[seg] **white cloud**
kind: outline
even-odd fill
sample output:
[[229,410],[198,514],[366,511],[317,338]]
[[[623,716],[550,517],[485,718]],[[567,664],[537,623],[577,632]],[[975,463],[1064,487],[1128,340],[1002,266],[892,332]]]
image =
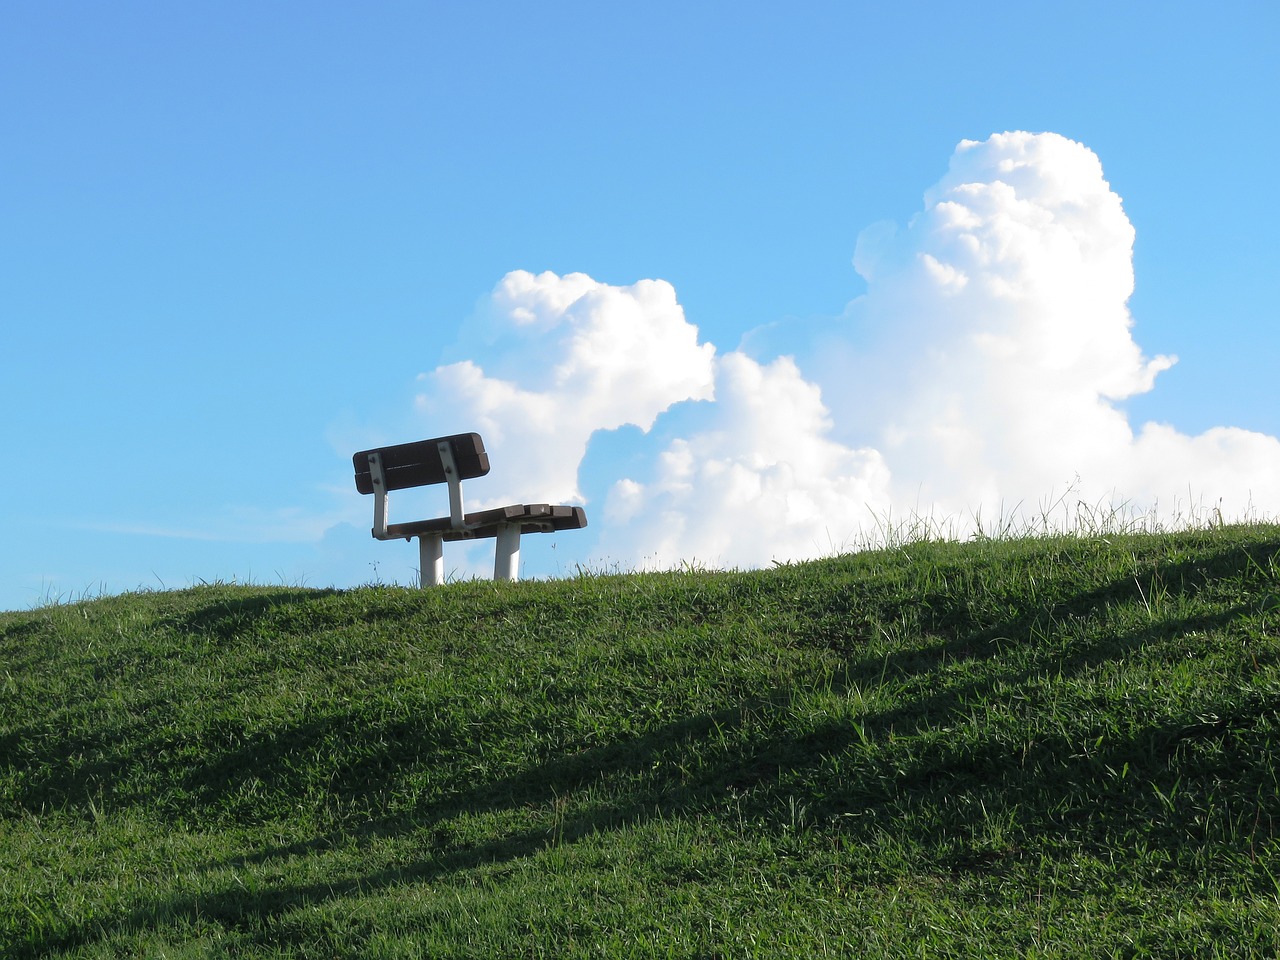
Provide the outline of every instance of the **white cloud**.
[[626,287],[610,286],[579,273],[563,276],[515,271],[504,277],[463,335],[461,348],[484,349],[484,368],[469,360],[442,366],[420,378],[425,386],[416,403],[434,435],[474,430],[482,434],[488,447],[501,451],[502,470],[495,472],[486,489],[486,501],[581,502],[577,472],[592,433],[631,424],[647,431],[658,415],[680,400],[711,398],[714,346],[698,343],[696,327],[687,322],[670,283],[647,279]]
[[784,356],[765,366],[736,351],[719,359],[717,366],[717,397],[710,427],[689,438],[674,441],[660,456],[654,480],[644,483],[625,478],[613,486],[606,504],[603,549],[606,554],[631,556],[632,562],[666,567],[684,559],[717,565],[747,565],[834,553],[870,519],[870,511],[886,507],[887,471],[877,451],[852,449],[830,440],[831,421],[816,386],[804,380],[794,362]]
[[[1253,489],[1256,507],[1265,475],[1280,465],[1280,444],[1273,438],[1234,430],[1230,443],[1207,435],[1196,439],[1149,425],[1138,439],[1116,402],[1149,390],[1174,358],[1146,358],[1133,338],[1127,300],[1133,289],[1132,250],[1134,231],[1092,151],[1057,134],[1008,133],[960,144],[943,179],[926,193],[924,209],[899,233],[881,226],[861,236],[854,263],[868,280],[868,292],[847,311],[852,324],[873,328],[872,348],[855,363],[873,374],[861,388],[871,390],[880,424],[862,424],[893,470],[895,499],[900,503],[925,502],[947,513],[993,512],[1019,502],[1034,503],[1078,476],[1078,495],[1089,501],[1114,498],[1144,510],[1158,503],[1187,505],[1187,490],[1240,512],[1250,503],[1242,490]],[[819,363],[818,378],[827,388],[837,421],[857,401],[840,369]],[[1230,478],[1208,454],[1230,457]]]
[[[925,193],[923,209],[902,228],[882,222],[862,231],[853,259],[868,291],[826,325],[776,324],[743,340],[747,351],[781,344],[771,362],[738,350],[718,357],[686,319],[669,284],[656,280],[615,288],[581,275],[510,273],[466,329],[459,348],[486,355],[482,367],[467,359],[427,373],[419,407],[446,431],[478,429],[501,454],[504,473],[519,481],[502,495],[556,500],[581,497],[576,476],[592,433],[631,424],[648,431],[665,410],[684,400],[703,400],[702,425],[667,443],[644,468],[614,480],[605,503],[592,506],[602,554],[625,566],[693,560],[718,565],[750,565],[822,555],[863,539],[886,515],[967,518],[1005,515],[1023,503],[1032,515],[1070,483],[1074,499],[1169,514],[1209,504],[1230,517],[1245,511],[1280,514],[1280,440],[1227,426],[1190,437],[1163,423],[1133,428],[1119,402],[1149,390],[1174,357],[1146,357],[1135,340],[1127,301],[1133,289],[1133,228],[1092,151],[1057,134],[1006,133],[958,145],[945,177]],[[684,422],[668,418],[665,436]]]

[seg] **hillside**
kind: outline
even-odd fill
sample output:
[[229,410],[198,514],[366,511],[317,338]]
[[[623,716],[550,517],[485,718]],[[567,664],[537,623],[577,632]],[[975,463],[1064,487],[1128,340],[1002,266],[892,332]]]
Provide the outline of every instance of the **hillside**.
[[682,572],[505,584],[472,581],[426,592],[376,586],[344,591],[237,585],[134,594],[0,615],[0,955],[5,957],[978,956],[1273,956],[1280,950],[1280,794],[1274,746],[1280,733],[1280,527],[1248,526],[1179,534],[915,544],[756,572]]

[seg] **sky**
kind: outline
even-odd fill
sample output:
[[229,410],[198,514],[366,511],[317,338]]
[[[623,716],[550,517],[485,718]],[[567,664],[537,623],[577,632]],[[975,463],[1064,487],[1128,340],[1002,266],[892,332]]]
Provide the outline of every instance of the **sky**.
[[[11,465],[0,480],[0,609],[223,581],[327,587],[415,582],[417,549],[371,539],[372,501],[355,491],[350,456],[359,449],[474,430],[485,436],[493,471],[467,485],[468,507],[542,501],[583,503],[589,529],[524,539],[521,574],[540,577],[680,566],[751,567],[836,554],[917,522],[961,537],[1052,516],[1065,522],[1122,513],[1168,522],[1280,516],[1280,339],[1275,290],[1280,10],[1274,3],[585,3],[12,3],[0,14],[0,440]],[[393,494],[392,521],[447,514],[442,489]],[[448,576],[486,575],[492,544],[446,545]]]

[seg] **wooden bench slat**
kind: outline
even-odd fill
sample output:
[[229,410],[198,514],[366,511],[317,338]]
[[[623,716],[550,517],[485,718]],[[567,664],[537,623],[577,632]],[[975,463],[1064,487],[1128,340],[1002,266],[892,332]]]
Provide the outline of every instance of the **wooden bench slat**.
[[381,455],[383,470],[388,491],[442,483],[447,480],[440,458],[438,444],[448,440],[452,445],[454,459],[461,479],[470,479],[486,475],[491,467],[479,433],[468,433],[360,451],[353,455],[356,486],[359,492],[366,495],[374,492],[368,460],[369,453],[377,452]]
[[392,537],[410,538],[427,533],[441,533],[445,541],[496,537],[501,524],[520,522],[523,533],[546,532],[586,528],[587,522],[584,509],[575,505],[515,504],[465,515],[466,528],[454,531],[449,517],[387,525],[387,534]]
[[[544,505],[536,505],[547,509],[536,514],[531,514],[521,520],[521,534],[544,532],[543,533],[585,528],[587,524],[585,510],[581,507],[565,505],[548,506]],[[459,536],[451,538],[447,533],[443,539],[479,539],[498,536],[499,524],[494,523],[471,531],[469,537]]]

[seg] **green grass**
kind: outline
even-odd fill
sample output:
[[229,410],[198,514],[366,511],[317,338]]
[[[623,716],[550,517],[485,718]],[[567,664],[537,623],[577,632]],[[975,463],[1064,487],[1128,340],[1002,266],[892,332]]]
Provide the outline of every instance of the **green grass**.
[[1017,957],[1274,956],[1280,953],[1280,794],[1274,753],[1280,728],[1280,527],[1253,525],[1173,534],[926,542],[755,572],[638,574],[515,584],[463,583],[424,592],[382,586],[341,591],[234,585],[118,596],[0,615],[0,957]]

